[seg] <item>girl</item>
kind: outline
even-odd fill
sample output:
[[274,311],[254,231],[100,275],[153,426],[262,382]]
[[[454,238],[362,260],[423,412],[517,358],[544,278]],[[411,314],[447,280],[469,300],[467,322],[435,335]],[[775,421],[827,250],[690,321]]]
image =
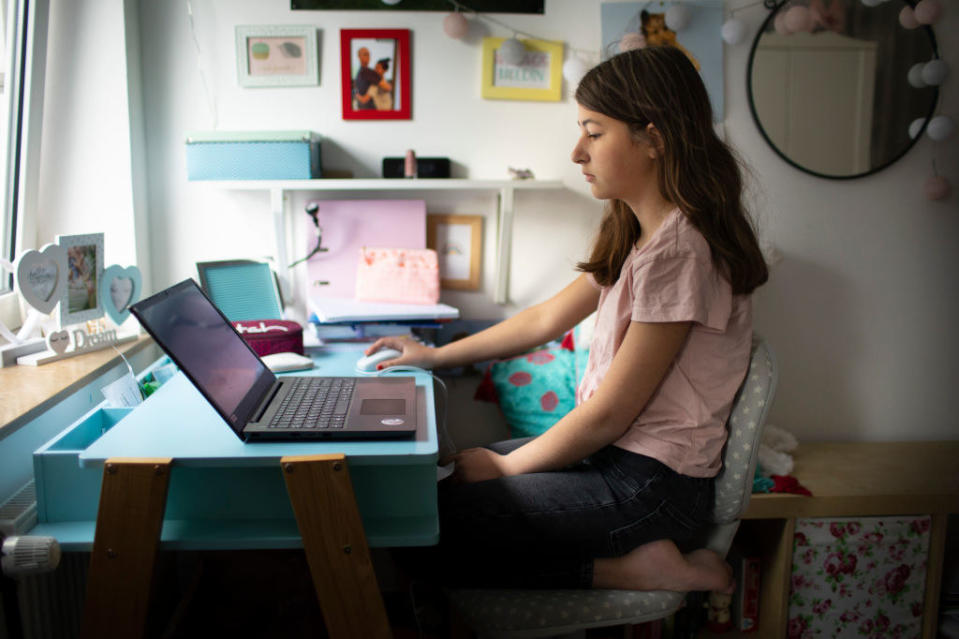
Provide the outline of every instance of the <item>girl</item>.
[[541,436],[456,453],[453,481],[441,482],[439,497],[441,540],[433,566],[448,585],[731,591],[731,568],[716,553],[704,549],[682,552],[709,517],[731,403],[748,367],[752,332],[750,293],[767,279],[767,269],[743,207],[741,175],[732,153],[714,133],[708,96],[699,75],[682,51],[672,47],[652,47],[619,54],[587,72],[576,92],[580,137],[572,153],[595,197],[608,202],[589,260],[577,265],[582,274],[557,295],[473,336],[433,349],[404,338],[382,338],[370,346],[367,353],[391,346],[403,354],[381,366],[406,364],[434,368],[450,367],[517,354],[558,337],[596,310],[597,318],[587,369],[577,392],[577,406]]

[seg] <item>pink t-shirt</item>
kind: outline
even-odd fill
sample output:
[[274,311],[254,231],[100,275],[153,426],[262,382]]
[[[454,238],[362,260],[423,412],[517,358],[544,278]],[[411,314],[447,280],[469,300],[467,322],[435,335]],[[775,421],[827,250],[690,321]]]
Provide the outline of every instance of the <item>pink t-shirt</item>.
[[[631,322],[694,322],[686,342],[642,412],[615,445],[657,459],[678,472],[693,477],[714,477],[721,468],[721,451],[726,439],[726,425],[733,399],[747,372],[751,346],[752,324],[750,296],[733,295],[730,285],[713,265],[708,244],[700,232],[677,209],[669,214],[646,246],[632,251],[624,262],[618,281],[601,292],[587,367],[577,393],[577,404],[588,400],[600,386]],[[598,286],[591,275],[588,281]]]

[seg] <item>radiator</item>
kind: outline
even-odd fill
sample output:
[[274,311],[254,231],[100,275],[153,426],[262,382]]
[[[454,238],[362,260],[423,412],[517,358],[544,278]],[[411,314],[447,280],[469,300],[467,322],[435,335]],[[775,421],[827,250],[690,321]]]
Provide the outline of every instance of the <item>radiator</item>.
[[79,637],[90,557],[89,553],[72,553],[63,553],[58,568],[50,573],[26,577],[19,580],[17,591],[24,639],[70,639]]
[[[71,639],[79,636],[90,557],[90,553],[63,553],[58,568],[50,573],[18,578],[16,591],[24,639]],[[6,535],[27,534],[37,522],[35,482],[31,481],[0,506],[0,533]],[[6,621],[11,617],[10,610],[1,610],[0,621]],[[0,626],[0,632],[8,624],[3,622]]]

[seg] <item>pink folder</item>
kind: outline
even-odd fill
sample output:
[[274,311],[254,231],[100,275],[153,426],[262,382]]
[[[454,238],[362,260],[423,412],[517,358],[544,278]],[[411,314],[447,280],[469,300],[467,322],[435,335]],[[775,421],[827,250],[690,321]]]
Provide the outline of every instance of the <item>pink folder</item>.
[[[307,299],[320,297],[351,298],[355,297],[357,264],[361,248],[400,248],[421,249],[426,247],[426,206],[423,200],[315,200],[319,206],[318,219],[323,231],[323,246],[330,250],[310,257],[307,263]],[[316,241],[314,227],[304,214],[305,221],[297,226],[303,230],[298,242],[304,256],[314,247]],[[316,281],[328,281],[329,285],[317,286]]]

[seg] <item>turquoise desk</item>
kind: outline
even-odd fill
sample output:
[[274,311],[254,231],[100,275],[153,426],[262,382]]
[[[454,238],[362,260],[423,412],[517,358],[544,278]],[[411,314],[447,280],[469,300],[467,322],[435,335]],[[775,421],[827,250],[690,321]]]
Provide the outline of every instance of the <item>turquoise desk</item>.
[[[427,374],[416,374],[419,428],[412,440],[243,444],[184,376],[178,373],[138,408],[115,415],[100,410],[79,421],[36,453],[39,523],[31,534],[54,535],[66,550],[93,549],[83,635],[118,632],[118,596],[132,599],[125,632],[142,633],[153,563],[157,549],[244,549],[304,547],[331,636],[389,636],[389,629],[369,559],[368,546],[432,545],[439,539],[436,505],[436,465],[438,454],[432,379]],[[315,368],[303,375],[351,375],[361,347],[341,344],[314,351]]]

